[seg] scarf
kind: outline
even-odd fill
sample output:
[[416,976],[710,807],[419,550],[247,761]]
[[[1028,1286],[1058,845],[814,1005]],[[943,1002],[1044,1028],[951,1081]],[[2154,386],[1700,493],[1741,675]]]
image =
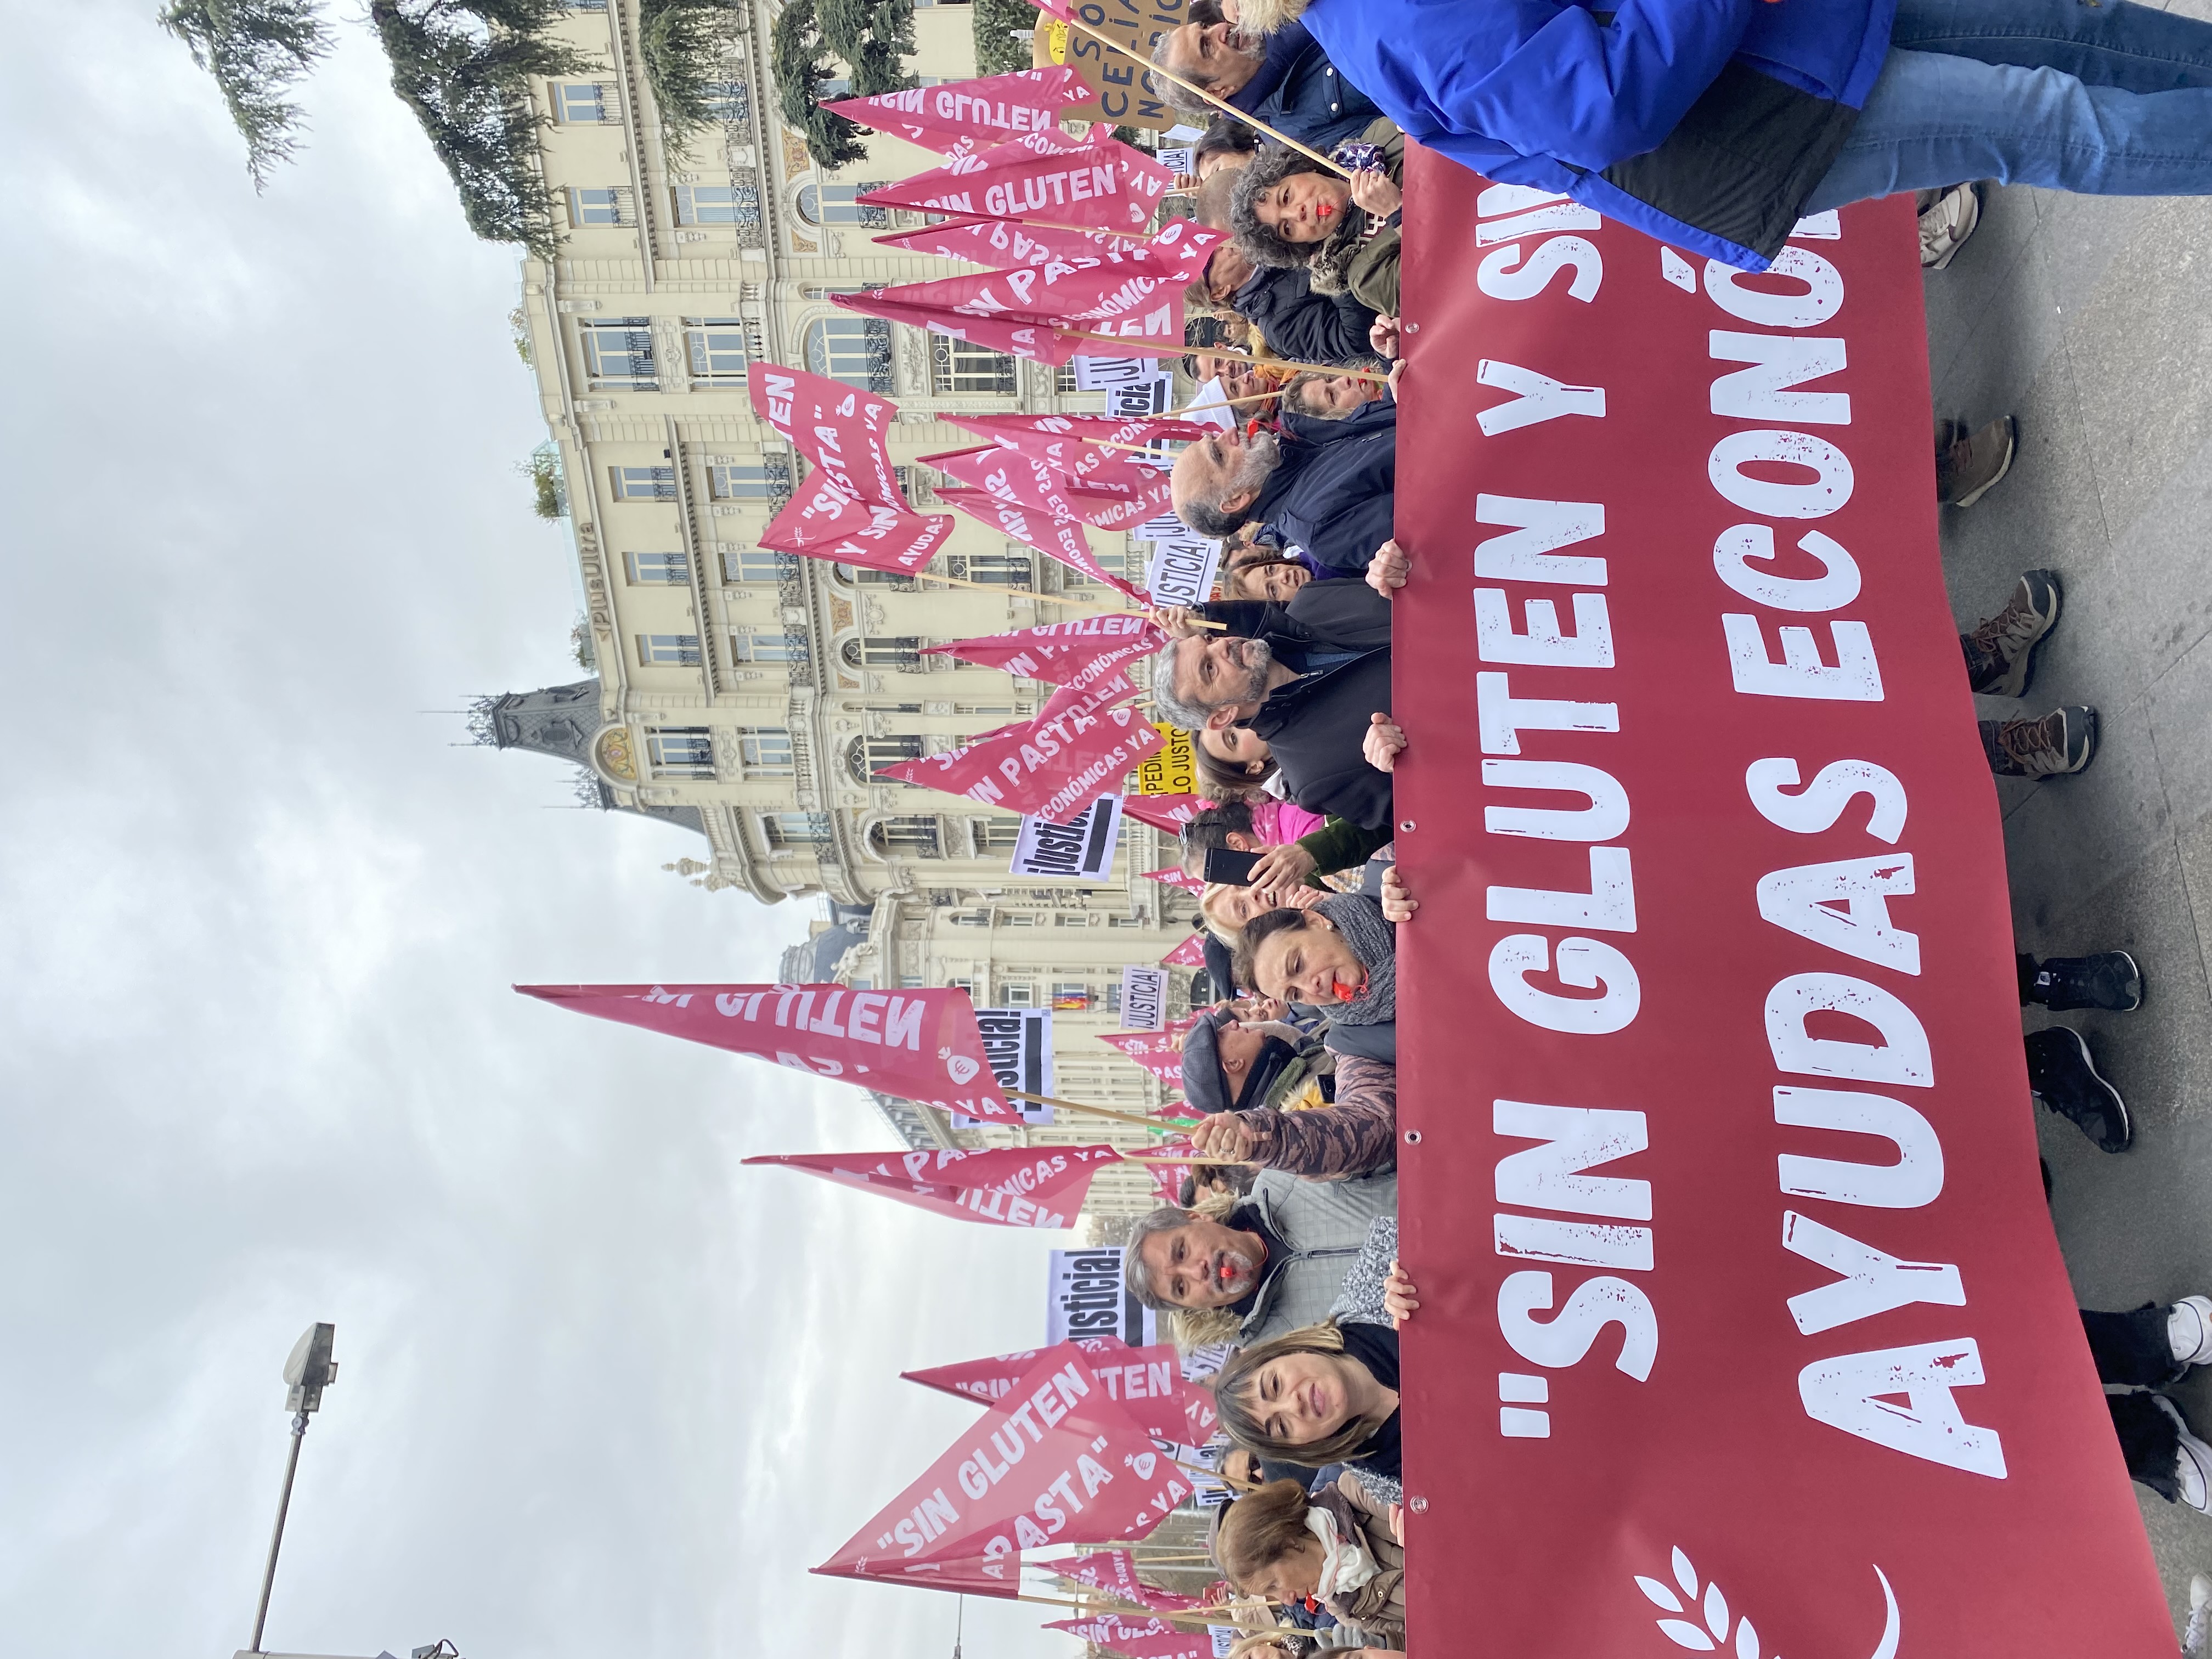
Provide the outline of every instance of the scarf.
[[1380,1571],[1376,1563],[1363,1547],[1352,1539],[1340,1539],[1334,1515],[1316,1503],[1307,1507],[1305,1527],[1321,1543],[1325,1555],[1315,1595],[1321,1601],[1352,1594],[1365,1585]]
[[1358,894],[1346,894],[1322,900],[1316,908],[1337,927],[1368,974],[1364,994],[1351,1002],[1330,1006],[1325,1011],[1334,1024],[1360,1025],[1395,1022],[1395,929],[1383,917],[1379,901]]

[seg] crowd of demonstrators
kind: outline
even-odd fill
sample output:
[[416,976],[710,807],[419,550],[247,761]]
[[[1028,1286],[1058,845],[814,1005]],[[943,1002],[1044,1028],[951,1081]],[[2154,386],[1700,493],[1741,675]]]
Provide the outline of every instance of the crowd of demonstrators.
[[[1691,16],[1514,0],[1470,9],[1415,0],[1194,0],[1185,24],[1158,38],[1154,60],[1348,170],[1348,177],[1234,120],[1215,119],[1193,148],[1200,218],[1226,233],[1192,290],[1191,368],[1233,407],[1234,424],[1183,451],[1170,478],[1173,509],[1192,530],[1224,541],[1219,599],[1158,616],[1169,637],[1151,664],[1156,715],[1192,732],[1203,811],[1182,833],[1183,869],[1203,877],[1212,850],[1252,855],[1241,880],[1208,879],[1200,901],[1218,1001],[1186,1036],[1182,1067],[1199,1164],[1182,1204],[1144,1218],[1125,1256],[1129,1292],[1169,1316],[1179,1342],[1237,1345],[1217,1381],[1236,1498],[1217,1521],[1213,1555],[1234,1590],[1287,1603],[1286,1644],[1403,1646],[1395,1330],[1417,1304],[1395,1262],[1395,930],[1419,911],[1391,861],[1392,772],[1407,738],[1392,717],[1390,613],[1411,560],[1393,539],[1403,149],[1408,135],[1498,181],[1557,191],[1703,256],[1758,270],[1804,216],[1878,195],[1917,191],[1923,265],[1941,271],[1977,229],[1985,178],[2105,194],[2212,194],[2212,26],[2135,4],[2027,0],[1846,0],[1828,8],[1717,0]],[[2212,1298],[2081,1316],[2130,1474],[2169,1498],[2212,1514],[2212,1453],[2163,1389],[2212,1360]],[[1959,634],[1967,683],[1979,696],[2023,700],[2064,604],[2057,572],[2027,570],[1997,609]],[[2024,1039],[2033,1097],[2109,1152],[2130,1144],[2130,1114],[2079,1030],[2058,1023]],[[2075,703],[1981,723],[1986,761],[1997,776],[2038,781],[2080,774],[2097,753],[2098,711]],[[2142,970],[2118,951],[2019,963],[2020,1001],[2052,1012],[2139,1006]],[[1939,422],[1933,435],[1939,501],[1967,510],[2006,480],[2019,453],[2014,421]],[[1202,99],[1171,88],[1176,107],[1211,119]]]

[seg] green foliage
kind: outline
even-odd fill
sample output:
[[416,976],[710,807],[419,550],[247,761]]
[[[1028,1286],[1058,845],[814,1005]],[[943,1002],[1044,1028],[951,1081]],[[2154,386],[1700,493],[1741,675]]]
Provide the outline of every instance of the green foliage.
[[746,9],[746,0],[640,0],[638,33],[643,67],[669,143],[680,147],[684,140],[719,123],[711,89],[735,75],[729,57]]
[[572,627],[569,636],[571,654],[580,667],[588,671],[596,671],[595,641],[587,620],[584,616],[579,615]]
[[532,481],[535,498],[534,510],[539,518],[553,521],[567,515],[568,505],[556,448],[549,442],[538,447],[526,462],[519,464],[517,470]]
[[317,0],[173,0],[157,15],[161,27],[187,46],[196,64],[213,76],[236,127],[247,143],[246,167],[258,192],[265,189],[272,167],[295,155],[305,112],[287,96],[289,89],[334,44]]
[[530,337],[527,317],[524,305],[519,301],[507,316],[514,345],[519,358],[527,366],[534,367],[534,356]]
[[791,0],[776,21],[771,40],[773,72],[777,88],[779,110],[787,124],[805,135],[809,154],[819,168],[830,169],[865,157],[864,129],[845,117],[820,109],[817,92],[818,82],[833,78],[836,64],[845,64],[852,95],[863,96],[903,89],[917,83],[902,71],[901,58],[916,51],[912,0]]
[[978,75],[989,76],[1032,68],[1031,41],[1017,37],[1012,31],[1031,30],[1044,25],[1043,15],[1024,0],[973,0],[970,14]]
[[588,73],[599,65],[544,31],[568,15],[565,0],[372,0],[368,17],[392,66],[392,88],[415,114],[455,184],[469,227],[484,240],[520,244],[539,258],[555,258],[562,238],[535,161],[538,130],[546,124],[531,102],[529,78]]

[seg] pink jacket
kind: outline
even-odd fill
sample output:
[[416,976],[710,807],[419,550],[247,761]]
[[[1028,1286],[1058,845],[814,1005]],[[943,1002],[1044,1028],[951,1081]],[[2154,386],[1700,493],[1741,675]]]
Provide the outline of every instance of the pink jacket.
[[1252,803],[1251,812],[1255,835],[1263,844],[1273,846],[1291,843],[1323,827],[1326,818],[1291,802],[1268,799]]

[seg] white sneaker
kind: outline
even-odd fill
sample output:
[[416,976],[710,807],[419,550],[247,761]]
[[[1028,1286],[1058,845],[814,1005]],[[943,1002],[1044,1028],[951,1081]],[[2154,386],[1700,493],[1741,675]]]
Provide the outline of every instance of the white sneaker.
[[2164,1395],[2154,1392],[2149,1396],[2174,1427],[2179,1443],[2176,1454],[2176,1474],[2180,1503],[2202,1513],[2212,1514],[2212,1448],[2194,1436],[2179,1408]]
[[2174,1360],[2178,1364],[2196,1365],[2212,1364],[2212,1297],[2200,1295],[2182,1297],[2170,1310],[2167,1322],[2167,1337]]
[[1940,270],[1946,268],[1978,226],[1981,199],[1978,186],[1970,183],[1948,190],[1918,216],[1923,269]]
[[2191,1613],[2183,1638],[2183,1652],[2186,1659],[2200,1659],[2205,1652],[2209,1625],[2212,1626],[2212,1580],[2202,1573],[2192,1576],[2190,1585]]

